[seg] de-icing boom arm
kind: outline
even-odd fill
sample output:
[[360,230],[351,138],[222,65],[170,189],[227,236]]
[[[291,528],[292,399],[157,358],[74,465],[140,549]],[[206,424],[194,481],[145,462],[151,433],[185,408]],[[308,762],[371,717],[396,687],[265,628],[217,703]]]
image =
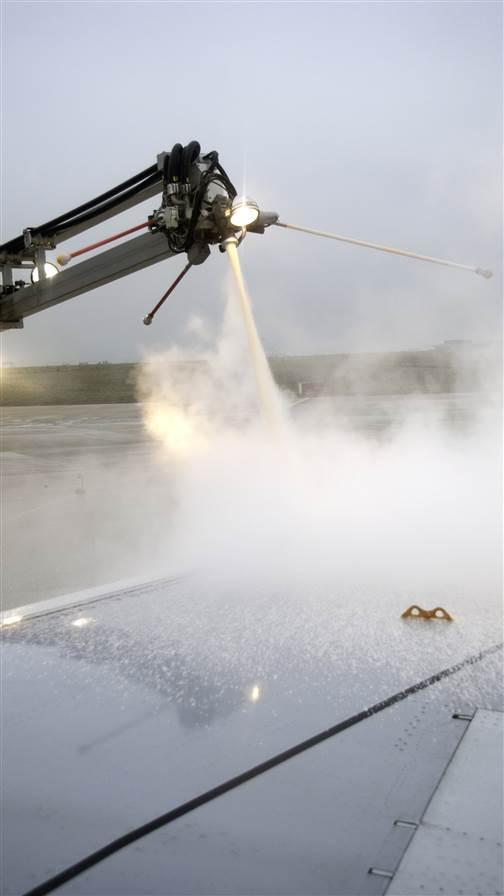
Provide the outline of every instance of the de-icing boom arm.
[[[148,325],[167,296],[192,266],[203,263],[210,254],[210,244],[223,244],[227,238],[237,236],[240,243],[247,232],[263,233],[272,223],[282,227],[390,253],[471,271],[490,278],[489,271],[382,245],[279,222],[277,213],[260,211],[256,203],[244,197],[238,199],[234,186],[223,168],[215,151],[203,155],[198,141],[193,141],[186,146],[175,144],[171,151],[159,153],[155,164],[95,198],[37,227],[26,228],[21,235],[0,246],[0,330],[23,327],[24,318],[175,255],[187,255],[184,270],[144,320]],[[57,257],[58,265],[46,260],[46,253],[62,243],[161,193],[161,205],[143,222],[93,243]],[[147,232],[67,267],[71,261],[99,248],[122,239],[141,230]],[[21,278],[24,272],[31,274],[31,284]]]

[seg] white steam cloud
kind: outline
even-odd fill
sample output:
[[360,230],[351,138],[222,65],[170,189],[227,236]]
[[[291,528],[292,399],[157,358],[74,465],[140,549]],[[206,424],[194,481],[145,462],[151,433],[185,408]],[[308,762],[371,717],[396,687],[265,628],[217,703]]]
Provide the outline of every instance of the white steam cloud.
[[[145,359],[139,389],[143,422],[138,420],[139,442],[121,447],[121,429],[111,431],[110,460],[81,451],[68,468],[47,478],[37,513],[24,509],[22,490],[18,490],[10,505],[4,556],[9,558],[3,575],[7,592],[16,577],[26,588],[10,606],[28,603],[45,583],[53,595],[130,577],[190,576],[177,598],[168,589],[172,635],[182,627],[195,655],[203,652],[267,678],[282,652],[324,666],[324,657],[343,657],[345,674],[358,677],[364,659],[377,668],[393,657],[396,670],[404,665],[404,682],[413,656],[419,675],[501,640],[501,487],[500,426],[490,398],[480,394],[475,402],[428,396],[328,398],[298,403],[292,394],[279,397],[285,424],[279,433],[262,420],[242,322],[233,302],[228,303],[218,344],[210,351],[174,349]],[[454,618],[454,623],[402,621],[400,615],[413,602],[429,609],[442,605]],[[208,339],[203,322],[191,325],[195,336]],[[74,474],[79,467],[83,472],[82,483]]]
[[176,349],[147,359],[141,384],[146,427],[159,439],[161,463],[169,470],[176,469],[174,523],[162,549],[172,568],[202,572],[221,582],[247,583],[252,594],[255,588],[281,590],[322,588],[359,609],[366,600],[383,613],[398,613],[414,602],[430,608],[440,604],[456,614],[497,618],[500,596],[500,541],[499,500],[501,475],[497,429],[478,417],[462,429],[443,420],[442,403],[414,402],[398,402],[393,427],[384,433],[354,432],[337,417],[327,417],[327,401],[300,404],[289,411],[284,397],[286,428],[280,436],[271,433],[259,415],[243,334],[233,306],[229,305],[217,349],[197,362]]

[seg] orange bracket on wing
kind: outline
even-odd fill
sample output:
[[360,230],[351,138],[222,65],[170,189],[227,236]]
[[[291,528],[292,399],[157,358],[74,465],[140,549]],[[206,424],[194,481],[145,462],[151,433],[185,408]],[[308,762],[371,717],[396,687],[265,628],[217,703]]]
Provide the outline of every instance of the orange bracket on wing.
[[417,605],[413,604],[401,614],[401,618],[412,618],[433,619],[449,621],[453,621],[453,617],[442,607],[436,607],[431,610],[424,609]]

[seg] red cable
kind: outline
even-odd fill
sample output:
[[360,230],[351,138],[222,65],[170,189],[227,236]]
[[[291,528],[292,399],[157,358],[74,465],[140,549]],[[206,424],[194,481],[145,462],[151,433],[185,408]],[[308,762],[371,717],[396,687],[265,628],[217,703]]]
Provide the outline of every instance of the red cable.
[[[148,221],[111,236],[70,253],[58,256],[57,261],[60,265],[64,266],[72,259],[116,240],[148,227],[151,222]],[[171,293],[180,282],[192,266],[190,261],[166,291],[153,309],[144,318],[144,324],[150,325],[156,313]]]
[[139,225],[138,225],[94,243],[65,255],[58,256],[57,261],[64,266],[70,259],[74,258],[121,238],[145,228],[149,226],[150,221],[147,221]]
[[145,325],[149,325],[152,323],[153,317],[171,293],[180,282],[192,266],[192,262],[188,262],[182,271],[177,277],[166,291],[153,309],[144,317],[143,321]]

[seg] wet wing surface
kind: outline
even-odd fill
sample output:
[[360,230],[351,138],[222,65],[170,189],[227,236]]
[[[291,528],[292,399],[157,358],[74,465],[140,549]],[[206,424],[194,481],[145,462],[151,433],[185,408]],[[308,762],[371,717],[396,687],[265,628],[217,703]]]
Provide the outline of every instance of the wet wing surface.
[[[356,712],[492,643],[491,630],[484,624],[478,630],[376,619],[352,638],[355,611],[332,590],[283,594],[255,590],[246,603],[236,587],[196,577],[28,621],[4,632],[4,702],[5,822],[6,892],[25,892],[120,835]],[[382,892],[388,880],[367,875],[368,867],[386,862],[380,849],[388,841],[397,865],[405,845],[404,834],[393,827],[394,818],[420,816],[467,724],[451,717],[455,711],[472,712],[476,704],[495,708],[501,664],[496,654],[300,756],[130,848],[135,857],[155,851],[146,862],[150,890],[138,890],[138,877],[129,891],[115,863],[128,863],[128,849],[67,886],[84,888],[81,892],[228,892],[215,866],[229,871],[230,892],[268,892],[306,892],[306,875],[282,870],[291,851],[313,858],[304,860],[313,892]],[[22,858],[26,842],[39,844],[28,865]],[[98,884],[93,875],[106,874]]]

